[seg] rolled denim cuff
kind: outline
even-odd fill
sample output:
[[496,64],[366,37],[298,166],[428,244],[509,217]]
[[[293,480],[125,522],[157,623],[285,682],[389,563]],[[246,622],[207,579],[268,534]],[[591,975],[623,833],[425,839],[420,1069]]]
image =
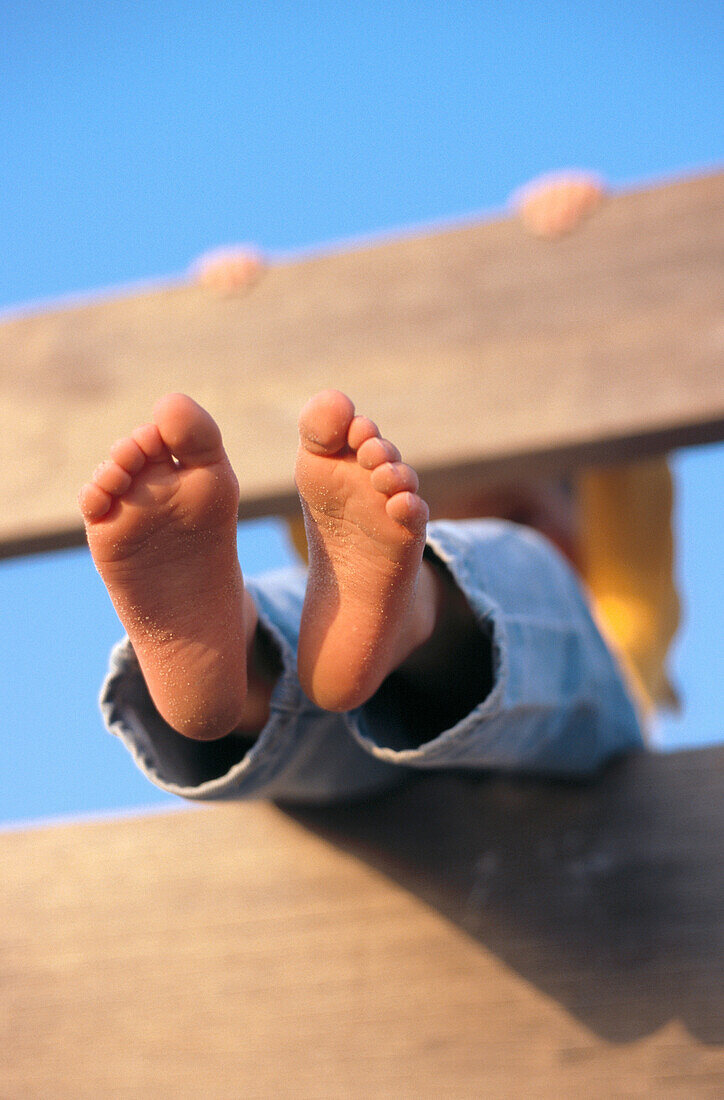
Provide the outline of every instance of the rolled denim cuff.
[[213,742],[194,741],[181,735],[166,723],[154,706],[129,639],[124,639],[112,651],[109,670],[101,691],[100,705],[107,729],[124,743],[140,770],[159,788],[187,799],[200,800],[266,798],[315,803],[368,795],[400,781],[400,769],[380,762],[364,752],[350,736],[343,716],[322,711],[304,697],[296,674],[296,640],[305,580],[303,570],[286,570],[247,584],[258,608],[260,628],[279,655],[281,671],[271,697],[269,720],[255,740],[234,734]]
[[412,725],[408,737],[414,747],[406,747],[399,728],[388,725],[374,700],[348,715],[349,730],[363,749],[382,762],[416,768],[485,768],[573,777],[593,774],[609,757],[644,747],[641,730],[621,673],[594,622],[582,587],[568,564],[549,542],[535,532],[500,520],[431,523],[427,545],[461,589],[482,631],[490,640],[481,653],[492,654],[492,689],[484,700],[455,725],[422,744],[417,744]]

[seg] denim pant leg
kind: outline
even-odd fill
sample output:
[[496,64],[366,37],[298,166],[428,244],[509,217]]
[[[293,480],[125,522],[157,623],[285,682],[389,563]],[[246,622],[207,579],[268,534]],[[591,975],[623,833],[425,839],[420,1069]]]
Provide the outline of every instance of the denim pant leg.
[[404,779],[404,769],[378,760],[363,749],[351,735],[344,715],[322,711],[305,697],[297,680],[296,663],[297,642],[306,582],[306,571],[299,567],[276,571],[246,582],[258,608],[260,628],[278,655],[282,669],[271,697],[269,722],[255,739],[233,734],[214,742],[200,742],[183,737],[167,724],[153,704],[131,644],[126,637],[112,651],[109,670],[101,690],[100,705],[106,728],[123,742],[138,767],[155,786],[192,801],[265,798],[320,803],[365,796],[397,784]]
[[409,730],[400,727],[399,710],[393,727],[373,700],[349,716],[350,729],[362,747],[380,761],[411,767],[490,768],[565,777],[582,777],[593,773],[611,756],[643,748],[642,729],[619,667],[596,626],[584,589],[564,557],[536,531],[502,521],[435,522],[429,526],[428,545],[462,590],[481,628],[492,639],[493,688],[475,709],[454,726],[420,745],[415,735],[413,714]]
[[544,539],[523,527],[487,520],[430,524],[428,546],[457,582],[488,639],[480,652],[493,661],[491,692],[461,721],[420,746],[413,711],[403,716],[386,714],[376,698],[348,715],[325,713],[304,697],[296,676],[296,650],[306,579],[302,568],[284,570],[247,583],[259,610],[260,628],[279,655],[282,671],[272,694],[270,719],[255,741],[233,734],[219,742],[191,742],[170,728],[154,707],[128,639],[115,648],[100,700],[107,727],[123,741],[139,767],[155,785],[189,799],[275,798],[316,803],[363,796],[400,783],[412,768],[492,768],[566,776],[588,775],[614,754],[642,747],[638,721],[616,664],[595,625],[582,589],[568,565]]

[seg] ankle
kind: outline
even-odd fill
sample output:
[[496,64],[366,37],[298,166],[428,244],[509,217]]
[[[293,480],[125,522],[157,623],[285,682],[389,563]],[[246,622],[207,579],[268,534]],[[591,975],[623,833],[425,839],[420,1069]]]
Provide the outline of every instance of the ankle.
[[401,634],[392,671],[415,663],[417,654],[424,652],[434,639],[446,597],[445,586],[437,571],[427,560],[423,560],[419,571],[414,598],[410,608],[406,628]]
[[423,558],[418,577],[415,605],[417,618],[418,643],[416,649],[428,643],[435,635],[446,601],[446,586],[438,570]]
[[416,643],[409,647],[407,654],[399,666],[402,671],[425,674],[436,669],[449,645],[455,643],[460,633],[474,622],[470,608],[445,567],[426,558],[422,562],[419,576],[415,604],[417,619]]
[[247,646],[247,690],[241,717],[236,730],[247,735],[260,733],[269,720],[271,698],[274,688],[283,668],[281,658],[272,640],[260,627],[258,613],[253,599],[246,589],[244,595],[244,609]]

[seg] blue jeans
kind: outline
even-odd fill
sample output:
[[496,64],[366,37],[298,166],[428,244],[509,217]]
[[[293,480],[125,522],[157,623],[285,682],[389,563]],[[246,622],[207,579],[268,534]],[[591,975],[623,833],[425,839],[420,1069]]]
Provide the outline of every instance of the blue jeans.
[[379,694],[359,709],[343,715],[322,711],[304,697],[296,675],[296,649],[306,578],[302,567],[284,570],[247,582],[259,609],[260,627],[278,653],[283,668],[272,695],[270,719],[254,742],[234,733],[218,742],[192,742],[173,731],[155,710],[128,639],[115,646],[100,703],[108,730],[119,736],[149,779],[163,789],[191,799],[271,798],[305,802],[322,802],[362,796],[394,785],[417,768],[493,769],[566,778],[592,775],[609,757],[644,747],[641,729],[620,670],[595,625],[582,587],[567,563],[547,541],[533,531],[497,520],[430,523],[427,552],[442,562],[467,599],[481,631],[481,660],[488,661],[491,690],[462,720],[419,744],[414,706],[387,712]]

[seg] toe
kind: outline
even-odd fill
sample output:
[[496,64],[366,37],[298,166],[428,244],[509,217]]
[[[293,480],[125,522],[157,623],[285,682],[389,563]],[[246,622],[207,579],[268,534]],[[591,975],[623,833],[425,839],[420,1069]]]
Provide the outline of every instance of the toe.
[[301,445],[313,454],[334,454],[346,447],[349,429],[354,415],[354,405],[348,397],[339,391],[333,390],[325,390],[313,397],[303,408],[299,418],[299,430]]
[[146,457],[142,449],[132,437],[127,437],[117,441],[110,449],[110,457],[132,476],[139,473],[146,461]]
[[428,505],[418,496],[414,493],[405,491],[397,493],[389,498],[386,503],[385,508],[388,516],[417,535],[424,529],[429,517]]
[[154,408],[153,417],[161,438],[168,449],[182,465],[201,466],[220,461],[224,454],[220,429],[211,415],[191,398],[183,394],[169,394],[160,400]]
[[134,430],[131,437],[133,442],[137,444],[144,456],[144,461],[162,461],[168,459],[169,453],[156,424],[145,424]]
[[407,464],[399,462],[386,462],[376,467],[372,472],[370,481],[374,489],[389,496],[404,491],[416,493],[419,487],[419,481],[415,470]]
[[131,475],[112,459],[101,464],[94,473],[93,482],[103,490],[113,496],[117,496],[125,492],[130,486],[132,482]]
[[372,470],[384,463],[394,463],[400,461],[400,454],[396,447],[387,440],[374,436],[361,445],[357,452],[357,461],[365,469]]
[[369,439],[380,435],[376,424],[372,420],[367,417],[361,416],[355,416],[350,424],[347,441],[349,446],[353,451],[357,451],[361,445]]
[[79,495],[78,501],[81,512],[85,520],[91,522],[102,518],[110,509],[113,502],[113,497],[93,481],[83,486]]

